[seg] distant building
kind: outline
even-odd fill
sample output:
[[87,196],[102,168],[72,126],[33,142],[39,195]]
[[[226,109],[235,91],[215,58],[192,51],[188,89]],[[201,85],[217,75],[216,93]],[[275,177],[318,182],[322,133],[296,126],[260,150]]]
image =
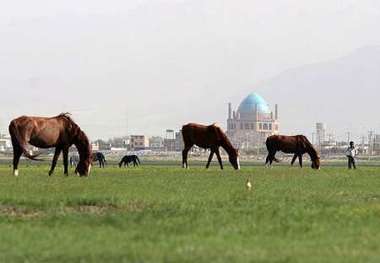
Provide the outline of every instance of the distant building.
[[181,131],[177,132],[176,132],[173,130],[167,130],[166,133],[166,137],[164,140],[164,145],[165,151],[172,152],[178,152],[183,150],[183,140]]
[[160,151],[164,150],[164,139],[162,137],[158,136],[154,136],[150,138],[149,139],[149,148],[152,150],[156,151]]
[[251,93],[243,100],[236,111],[232,111],[231,103],[229,103],[228,108],[227,130],[227,134],[235,146],[245,149],[258,147],[262,147],[268,137],[275,134],[278,134],[279,130],[278,111],[278,106],[275,104],[275,113],[272,112],[267,102],[259,95],[255,93]]
[[92,151],[99,151],[100,150],[99,143],[97,142],[93,142],[91,143]]
[[372,149],[373,147],[373,153],[376,154],[380,154],[380,134],[376,134],[374,135],[373,136],[373,144]]
[[323,145],[326,141],[326,125],[323,123],[319,123],[321,122],[317,123],[316,124],[316,133],[315,144],[319,146]]
[[144,135],[131,135],[130,138],[130,145],[133,151],[134,150],[144,150],[148,148],[149,146],[149,139]]
[[2,135],[0,137],[0,152],[3,152],[11,149],[12,147],[11,140],[10,136]]
[[175,151],[182,151],[184,147],[182,132],[180,131],[175,133]]

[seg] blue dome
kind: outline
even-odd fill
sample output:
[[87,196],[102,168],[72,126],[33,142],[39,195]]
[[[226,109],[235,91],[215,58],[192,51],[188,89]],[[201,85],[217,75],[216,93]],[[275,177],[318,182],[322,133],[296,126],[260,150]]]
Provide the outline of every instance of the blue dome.
[[267,102],[259,95],[255,93],[251,93],[242,101],[238,109],[239,112],[244,114],[245,113],[254,113],[256,110],[256,106],[259,113],[270,114],[271,112]]

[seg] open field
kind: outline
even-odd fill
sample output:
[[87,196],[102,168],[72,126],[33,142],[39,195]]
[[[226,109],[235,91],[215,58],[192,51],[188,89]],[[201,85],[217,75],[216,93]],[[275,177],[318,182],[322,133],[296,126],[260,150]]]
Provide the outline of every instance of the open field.
[[[194,165],[188,171],[174,166],[160,165],[151,165],[138,168],[122,169],[111,167],[101,170],[95,167],[90,178],[64,177],[60,168],[51,178],[47,176],[48,166],[44,164],[27,166],[24,161],[20,167],[20,177],[12,177],[9,165],[0,165],[0,262],[380,262],[380,167],[362,167],[356,171],[348,171],[342,167],[328,167],[318,171],[280,166],[270,169],[255,166],[243,167],[241,171],[234,171],[229,167],[223,172],[214,167],[207,171],[202,166]],[[245,190],[245,181],[250,175],[253,180],[254,189],[250,191]]]

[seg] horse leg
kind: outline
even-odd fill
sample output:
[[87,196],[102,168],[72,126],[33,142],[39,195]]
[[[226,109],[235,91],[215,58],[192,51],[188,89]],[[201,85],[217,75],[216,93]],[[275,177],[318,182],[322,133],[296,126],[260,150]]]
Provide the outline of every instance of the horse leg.
[[268,165],[270,161],[270,155],[268,154],[266,158],[265,166],[268,167]]
[[206,169],[208,169],[212,160],[214,154],[214,150],[211,150],[208,160],[207,164],[206,165]]
[[220,165],[220,167],[223,171],[223,167],[222,160],[220,154],[219,148],[217,148],[215,152],[219,163]]
[[302,169],[303,165],[302,154],[301,154],[298,156],[299,160],[299,164]]
[[64,175],[68,176],[68,153],[69,149],[68,148],[64,148],[63,151],[63,155],[64,171]]
[[183,151],[182,152],[182,167],[184,168],[188,168],[188,161],[187,163],[188,155],[188,151],[192,148],[190,147],[185,147]]
[[298,157],[300,156],[296,154],[295,153],[291,162],[291,166],[293,166],[297,158]]
[[55,151],[52,163],[51,168],[49,172],[49,176],[51,176],[53,174],[55,167],[57,163],[57,161],[62,149],[60,147],[56,147],[55,150]]
[[269,166],[273,166],[272,165],[274,158],[275,158],[273,153],[270,153],[269,156]]
[[18,171],[18,166],[20,158],[22,154],[22,152],[21,148],[16,146],[16,148],[14,145],[13,150],[13,172],[14,176],[18,176],[19,172]]

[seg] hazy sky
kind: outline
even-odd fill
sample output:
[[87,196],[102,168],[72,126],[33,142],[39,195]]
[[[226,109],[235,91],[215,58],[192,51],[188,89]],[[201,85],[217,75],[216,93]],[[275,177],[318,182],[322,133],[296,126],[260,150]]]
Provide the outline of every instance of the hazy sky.
[[[0,130],[4,132],[11,118],[24,114],[31,115],[55,115],[62,111],[69,111],[92,139],[100,137],[106,138],[131,133],[162,134],[166,128],[177,128],[190,121],[206,123],[218,122],[225,126],[228,101],[236,105],[251,91],[261,91],[257,84],[290,68],[332,59],[343,56],[358,48],[371,45],[380,45],[380,0],[249,0],[245,1],[199,0],[139,0],[102,1],[98,0],[68,0],[62,1],[44,0],[12,0],[2,4],[0,11]],[[297,130],[310,132],[313,127],[297,123]],[[282,123],[287,123],[285,133],[291,133],[291,119],[281,119]],[[325,122],[339,122],[337,118]],[[292,107],[283,103],[282,107]],[[265,97],[272,104],[271,98]]]

